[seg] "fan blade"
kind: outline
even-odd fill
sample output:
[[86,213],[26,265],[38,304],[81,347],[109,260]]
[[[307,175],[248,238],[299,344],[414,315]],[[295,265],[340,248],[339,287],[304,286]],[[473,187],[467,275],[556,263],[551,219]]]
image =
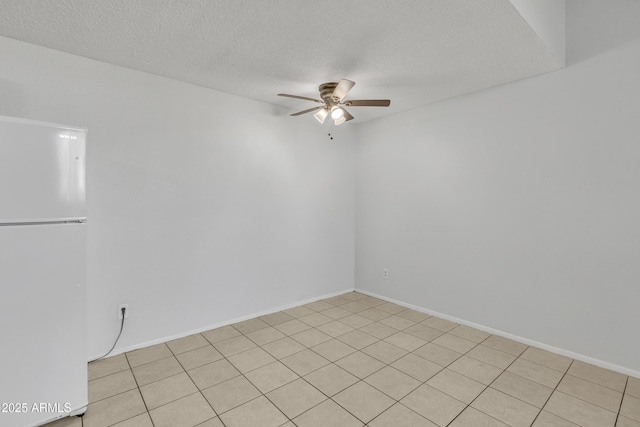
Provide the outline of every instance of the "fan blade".
[[306,110],[291,114],[291,116],[297,116],[308,113],[314,111],[324,108],[323,106],[317,106],[319,107],[314,107]]
[[355,118],[347,111],[343,108],[344,113],[343,118],[344,116],[346,120],[344,121],[349,121]]
[[343,99],[355,84],[355,82],[346,79],[342,79],[338,84],[334,90],[334,91],[331,97],[336,98],[340,101]]
[[335,126],[340,125],[345,122],[353,119],[354,117],[343,108],[342,107],[343,112],[343,116],[338,119],[335,119],[334,122]]
[[390,100],[349,100],[344,102],[344,105],[349,106],[369,106],[384,107],[388,107],[390,104]]
[[324,104],[324,101],[312,98],[299,96],[295,95],[285,94],[277,94],[277,96],[289,97],[290,98],[300,99],[307,100],[319,103]]

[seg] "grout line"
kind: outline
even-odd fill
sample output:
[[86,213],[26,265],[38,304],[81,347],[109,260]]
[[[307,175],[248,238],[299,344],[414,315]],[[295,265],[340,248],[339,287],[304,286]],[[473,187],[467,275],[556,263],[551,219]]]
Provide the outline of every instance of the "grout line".
[[[323,394],[323,395],[328,398],[324,400],[311,408],[309,408],[305,411],[302,413],[308,412],[308,411],[325,402],[327,399],[332,401],[333,402],[337,405],[344,409],[344,410],[355,418],[363,422],[364,424],[364,421],[359,418],[354,414],[346,408],[343,407],[340,403],[335,401],[333,398],[337,395],[361,382],[363,382],[368,385],[372,387],[382,393],[386,395],[385,393],[371,385],[367,383],[362,379],[345,370],[348,373],[358,379],[357,380],[357,381],[344,389],[335,394],[333,397],[327,395],[321,390],[317,388],[307,380],[304,376],[300,376],[300,379],[304,380],[304,381],[316,390]],[[334,365],[340,369],[342,369],[336,362],[345,358],[355,353],[356,352],[361,352],[362,349],[358,349],[353,347],[346,343],[337,339],[341,336],[353,331],[349,331],[349,332],[340,335],[336,337],[332,337],[328,340],[326,341],[331,341],[329,340],[333,339],[337,340],[342,343],[355,350],[355,351],[345,356],[334,361],[331,361],[327,359],[323,356],[315,351],[314,351],[312,347],[305,347],[309,350],[321,357],[322,357],[330,363],[328,364],[323,366],[306,374],[305,376],[317,371],[327,366]],[[364,353],[362,353],[380,362],[384,365],[383,367],[371,373],[366,377],[368,377],[372,375],[390,365]],[[350,316],[345,316],[339,319],[332,319],[332,321],[338,321],[338,322],[343,318],[351,316],[349,315]],[[311,326],[311,328],[317,330],[321,332],[324,332],[315,327],[316,326]],[[390,396],[388,397],[394,400],[394,404],[398,402],[400,402]],[[377,337],[372,337],[377,339],[376,343],[382,340],[383,339],[381,339]],[[354,332],[355,331],[360,329],[354,328]],[[369,346],[366,346],[362,348],[366,348]],[[303,414],[300,414],[296,416],[299,416]],[[351,312],[353,313],[351,314],[357,314],[355,313]],[[361,332],[366,334],[366,333],[361,331]],[[372,345],[375,344],[375,343],[370,344]],[[293,422],[293,420],[289,421]],[[363,327],[366,326],[365,324]],[[346,304],[341,304],[344,305]],[[330,323],[332,322],[327,322]],[[321,326],[323,325],[318,325]]]
[[[489,385],[485,385],[484,389],[469,403],[462,402],[455,398],[456,397],[451,396],[450,397],[466,405],[464,409],[457,414],[448,424],[447,422],[447,426],[454,422],[465,410],[471,406],[471,405],[477,398],[478,397],[488,389],[491,383],[496,379],[494,379]],[[466,352],[461,354],[461,356],[459,357],[454,361],[449,364],[445,369],[446,369],[458,360],[462,358],[462,357],[466,355],[475,348],[482,344],[482,342],[486,341],[486,340],[491,336],[487,337],[479,343],[478,343],[473,347]],[[468,377],[465,375],[452,370],[452,371],[457,373],[458,374],[470,379],[479,383],[480,382],[472,379],[473,378]],[[449,396],[449,395],[442,391],[438,389],[434,388],[436,390],[448,396]],[[484,415],[491,416],[487,414],[486,414]],[[482,362],[485,363],[487,362]]]
[[[533,422],[535,422],[548,403],[551,398],[556,391],[558,387],[565,377],[573,364],[575,360],[572,360],[569,366],[562,376],[543,405],[537,416],[534,418]],[[562,419],[565,419],[555,414],[552,414]],[[572,423],[573,422],[569,420],[565,420],[567,421]]]
[[[449,425],[455,421],[462,413],[474,403],[477,398],[483,394],[487,389],[491,388],[491,386],[511,365],[517,361],[520,356],[530,347],[528,346],[517,356],[515,358],[507,367],[502,370],[503,371],[487,385],[485,387],[468,405],[450,421],[447,425]],[[490,335],[467,352],[463,354],[464,357],[470,351],[477,347],[495,335]],[[502,423],[503,421],[499,420],[492,416],[484,412],[477,409],[478,408],[472,408]],[[500,351],[502,351],[492,347],[488,347]],[[515,397],[506,394],[514,399]],[[525,402],[523,402],[531,406],[534,406]],[[488,362],[487,365],[492,366]],[[542,410],[541,407],[538,413]],[[467,375],[461,374],[459,374],[465,376]],[[520,399],[515,398],[519,401]],[[485,363],[487,362],[482,362]],[[499,369],[501,368],[496,368]],[[500,390],[495,390],[498,391]],[[536,417],[537,419],[537,414]],[[534,420],[535,422],[535,417]]]
[[[133,378],[136,385],[136,389],[145,407],[146,412],[148,416],[151,421],[152,425],[154,425],[153,421],[150,416],[149,409],[143,396],[141,392],[139,383],[133,372],[130,362],[125,353],[124,357],[129,367],[129,370]],[[123,420],[118,421],[118,423],[134,418],[143,414],[138,414]],[[84,425],[84,418],[81,423]],[[124,393],[117,393],[122,395]],[[131,391],[130,389],[126,391]],[[153,362],[148,362],[151,363]]]
[[[292,383],[297,380],[300,379],[302,380],[315,390],[322,394],[322,395],[326,397],[327,398],[315,405],[310,408],[307,409],[300,414],[296,415],[296,418],[316,407],[323,403],[327,400],[330,400],[342,407],[339,403],[334,401],[333,398],[327,395],[321,390],[317,388],[312,384],[303,376],[294,371],[291,372],[293,372],[297,375],[299,375],[297,379],[283,385],[269,392],[270,393]],[[293,335],[288,335],[286,336],[292,339],[300,344],[305,347],[305,349],[291,355],[284,357],[283,359],[300,353],[306,350],[310,350],[311,352],[328,361],[329,363],[307,373],[305,376],[317,371],[327,366],[329,366],[336,363],[327,359],[323,356],[316,352],[310,347],[298,342],[295,338],[291,338],[292,336]],[[266,394],[261,392],[263,396],[285,415],[290,422],[294,423],[292,418],[290,418],[272,401],[269,398]],[[312,329],[317,330],[317,331],[322,332],[322,331],[313,326],[309,325],[311,330]],[[342,408],[357,419],[359,419],[345,408]],[[281,359],[276,359],[276,360],[284,365],[281,361]],[[305,324],[307,324],[303,321],[299,320],[299,318],[295,318]],[[332,339],[337,339],[334,337],[330,337],[329,341]],[[340,319],[332,319],[332,321],[337,321]],[[344,391],[344,390],[341,391],[337,393],[336,394],[336,395],[341,392]],[[303,332],[307,331],[310,329],[308,329],[304,331],[300,331]],[[352,386],[350,386],[344,389],[346,390],[348,388]],[[347,346],[349,344],[343,343]],[[321,315],[320,311],[315,313],[320,313]],[[358,378],[359,381],[363,381]],[[290,370],[291,368],[286,367]],[[352,348],[354,347],[348,346]],[[354,385],[358,383],[356,381],[356,383]],[[333,306],[336,307],[338,306]],[[326,322],[329,323],[331,322]]]
[[[590,383],[590,384],[602,387],[621,395],[621,402],[619,406],[618,413],[619,413],[622,402],[624,398],[625,392],[621,392],[602,385],[597,383],[592,382],[583,378],[567,373],[562,377],[568,376]],[[569,396],[582,401],[599,408],[610,412],[614,413],[614,411],[595,403],[591,402],[569,393],[564,391],[558,390],[558,392]],[[626,389],[626,385],[629,377],[626,378],[624,391]]]
[[[568,374],[571,376],[577,378],[595,385],[600,386],[617,393],[621,393],[620,391],[599,383],[590,380],[586,378],[581,377],[574,374]],[[597,368],[613,372],[613,373],[625,376],[626,378],[625,384],[625,388],[622,390],[626,389],[626,383],[627,383],[630,376],[625,374],[620,373],[615,371],[612,371],[606,368],[602,368],[595,365],[592,365]],[[574,359],[573,358],[572,363],[573,365],[573,361],[577,361],[581,363],[587,363]],[[624,390],[622,393],[624,394]],[[568,373],[568,368],[567,371]]]
[[[178,362],[182,368],[189,377],[196,387],[199,393],[200,393],[220,422],[225,426],[225,424],[221,417],[222,414],[220,414],[216,411],[208,400],[203,394],[202,391],[203,391],[195,382],[189,373],[178,359]],[[212,343],[203,336],[207,342],[209,342],[212,347],[222,356],[222,359],[219,359],[213,362],[207,363],[209,364],[217,362],[221,360],[224,360],[240,373],[238,376],[242,376],[247,381],[251,384],[253,385],[249,379],[238,369],[233,364],[230,360],[229,361],[226,355],[225,355],[215,347],[213,343]],[[248,338],[240,331],[235,328],[231,325],[228,325],[230,326],[241,334],[242,335],[239,336],[244,337],[250,341],[254,344],[256,344]],[[211,387],[218,385],[237,377],[237,375],[233,377],[228,379],[224,381],[212,385]],[[255,398],[243,403],[244,404],[259,398],[261,396],[259,396]],[[260,395],[264,396],[264,395],[259,389],[258,391],[262,394]],[[227,412],[236,408],[232,408],[227,411],[224,412]],[[229,339],[237,338],[238,337],[233,337]],[[221,340],[223,341],[218,341],[220,342],[225,341],[227,340]],[[201,366],[206,366],[207,364],[203,365]],[[238,354],[242,353],[241,351],[240,353],[236,353]],[[194,368],[192,369],[196,369],[198,368]],[[280,409],[276,407],[278,410]]]
[[621,408],[625,398],[626,392],[629,382],[629,377],[627,377],[627,379],[625,383],[625,386],[623,391],[622,396],[616,417],[616,422],[615,420],[614,426],[617,426],[619,417],[620,417]]
[[[352,385],[348,387],[347,388],[347,389],[354,386],[359,382],[363,382],[368,385],[372,387],[376,390],[393,400],[395,402],[388,408],[387,408],[379,414],[377,415],[371,420],[366,423],[367,424],[374,420],[383,414],[390,408],[396,405],[397,404],[399,404],[403,406],[412,412],[416,413],[419,416],[428,420],[429,419],[425,417],[420,414],[417,413],[410,408],[406,407],[406,405],[402,404],[401,401],[403,399],[417,389],[422,386],[426,384],[427,380],[428,381],[436,375],[446,369],[446,367],[442,367],[442,366],[437,364],[441,369],[436,373],[426,380],[424,381],[418,379],[414,377],[399,370],[398,371],[403,373],[413,379],[418,381],[420,384],[406,394],[400,399],[395,399],[394,397],[390,396],[384,392],[385,391],[379,389],[375,386],[365,381],[365,379],[370,377],[376,373],[379,372],[387,367],[390,367],[394,369],[398,369],[394,367],[393,368],[392,364],[409,354],[414,354],[412,353],[414,352],[405,350],[399,347],[402,350],[407,352],[406,354],[390,363],[387,363],[380,360],[361,351],[362,349],[358,350],[356,351],[359,351],[368,356],[371,357],[379,362],[383,363],[384,366],[377,370],[371,373],[364,378],[360,379],[361,378],[357,377],[359,381]],[[378,339],[377,343],[384,340],[389,337],[387,337],[383,338],[373,337]],[[401,330],[397,330],[394,334],[390,335],[391,336],[403,331],[408,328],[406,328]],[[385,340],[386,343],[395,347],[398,347],[386,341]],[[430,361],[427,359],[421,357],[422,360],[423,359],[430,362],[435,364],[435,363]],[[365,422],[353,414],[352,415],[361,421]],[[427,341],[423,346],[429,343],[431,341]],[[347,412],[352,413],[345,408],[344,408]],[[364,346],[363,349],[369,347],[369,346]],[[379,323],[381,322],[379,320],[377,321],[373,321]],[[447,333],[449,332],[444,332],[441,336]],[[336,404],[337,404],[342,407],[337,401]],[[414,322],[415,325],[419,322]],[[372,343],[370,346],[376,344]],[[455,359],[458,361],[459,357]],[[384,324],[383,324],[381,323],[382,325],[389,326]],[[415,338],[420,338],[421,340],[420,336]],[[421,356],[416,355],[415,356],[419,357]],[[396,314],[398,313],[394,314],[392,315],[398,315]],[[417,348],[421,348],[422,346],[421,346]],[[462,357],[462,353],[460,357]],[[340,367],[339,365],[336,366]],[[338,392],[336,395],[339,394]],[[407,310],[402,310],[405,311]],[[409,320],[411,319],[406,319]],[[349,356],[344,356],[347,357]]]
[[[165,343],[169,349],[173,356],[173,357],[183,370],[184,371],[174,375],[175,376],[185,373],[191,382],[195,387],[197,391],[195,392],[171,401],[159,406],[153,409],[157,409],[161,407],[172,403],[176,401],[193,395],[199,393],[211,409],[216,416],[218,415],[206,398],[205,398],[200,389],[195,383],[195,382],[191,376],[177,357],[177,354]],[[150,411],[147,406],[147,411],[149,418],[154,426],[153,418],[151,416]],[[140,390],[141,395],[146,407],[146,402]],[[197,350],[204,347],[198,347],[194,349],[190,350],[191,351]],[[170,376],[162,379],[171,378],[172,376]],[[198,333],[204,339],[208,342],[202,335]],[[155,383],[153,382],[148,384]],[[157,380],[156,382],[161,380]]]
[[[266,350],[262,348],[262,346],[254,342],[258,347],[269,354],[278,362],[282,364],[293,372],[298,378],[285,384],[281,385],[281,386],[269,391],[269,393],[290,384],[299,379],[301,379],[311,386],[314,390],[316,390],[321,393],[328,398],[330,398],[320,391],[322,390],[319,390],[311,384],[309,384],[307,380],[296,372],[292,370],[282,362],[280,358],[277,358]],[[277,409],[284,415],[287,420],[293,423],[293,420],[290,418],[267,396],[267,394],[258,389],[258,390],[261,394],[261,396],[259,396],[251,400],[254,400],[262,396],[263,396]],[[300,351],[284,357],[285,358],[298,354],[308,349],[309,350],[326,360],[326,359],[303,344],[299,343],[299,344],[306,348]],[[302,321],[298,318],[290,319],[292,320],[297,320],[302,323],[310,327],[311,328],[304,330],[306,331],[310,329],[316,329],[316,328],[310,325],[309,325]],[[276,328],[274,328],[284,334],[286,338],[289,338],[297,342],[294,338],[291,338],[291,335],[288,335]],[[255,387],[255,386],[243,373],[239,371],[244,378],[251,384]],[[246,337],[246,335],[240,331],[239,331],[242,335],[243,336],[253,342],[250,338]],[[307,374],[307,375],[317,370],[323,368],[321,367],[317,369],[308,373]],[[275,325],[268,325],[271,327],[277,326]],[[333,363],[331,362],[327,360],[329,364]],[[301,332],[296,332],[298,333],[303,332],[305,331],[299,331]],[[246,402],[241,405],[243,405],[249,402]],[[313,408],[310,408],[306,410],[309,410]],[[217,418],[220,418],[219,414]],[[261,369],[259,368],[261,367],[257,368],[255,369]],[[318,405],[322,403],[321,401]],[[316,313],[320,313],[318,312],[316,311]],[[280,323],[284,323],[286,322],[282,322]],[[222,356],[226,358],[224,355]],[[229,361],[229,363],[233,364]],[[327,366],[329,365],[325,365],[323,366]],[[322,401],[324,402],[326,399]],[[316,404],[314,407],[317,406]],[[298,416],[301,415],[300,413]],[[251,331],[254,332],[256,331]],[[296,334],[291,334],[294,335]]]
[[[569,370],[575,359],[571,359],[571,363],[565,372],[560,371],[524,358],[524,360],[545,368],[550,369],[563,374],[561,378],[558,382],[555,387],[552,388],[533,380],[524,377],[516,373],[509,371],[510,374],[514,375],[542,386],[552,389],[552,392],[543,405],[538,414],[542,411],[553,394],[553,393],[557,391],[571,397],[594,406],[599,408],[613,413],[614,412],[599,405],[585,400],[581,398],[565,392],[556,389],[567,375],[590,383],[596,385],[606,388],[617,393],[621,393],[619,391],[612,389],[601,384],[595,383],[580,377],[577,377],[568,373]],[[507,393],[502,392],[524,403],[526,403],[532,406],[531,404],[517,397],[511,395]],[[512,363],[516,363],[515,362],[522,357],[518,356]],[[508,367],[503,371],[503,373],[507,371]],[[575,424],[571,421],[565,420],[573,424]],[[555,414],[552,414],[558,417],[564,419]],[[624,398],[624,393],[622,393],[622,394]],[[619,409],[618,412],[619,415]]]

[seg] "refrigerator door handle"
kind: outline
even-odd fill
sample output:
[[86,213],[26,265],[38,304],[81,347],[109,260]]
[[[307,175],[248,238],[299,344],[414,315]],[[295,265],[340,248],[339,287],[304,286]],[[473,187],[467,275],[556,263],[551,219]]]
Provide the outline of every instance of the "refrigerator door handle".
[[62,224],[60,225],[69,224],[82,224],[86,223],[86,218],[70,218],[68,219],[51,220],[37,221],[26,221],[22,222],[17,221],[13,222],[0,222],[0,227],[5,226],[14,226],[37,225],[49,225]]

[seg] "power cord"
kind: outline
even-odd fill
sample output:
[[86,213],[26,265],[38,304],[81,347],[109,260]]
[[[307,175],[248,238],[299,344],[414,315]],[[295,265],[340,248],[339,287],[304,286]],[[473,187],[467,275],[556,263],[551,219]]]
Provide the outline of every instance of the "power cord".
[[113,345],[109,351],[104,355],[100,357],[93,360],[89,361],[89,363],[97,361],[103,359],[109,355],[112,352],[116,345],[122,333],[125,320],[125,315],[126,309],[127,308],[123,307],[121,309],[122,319],[119,333]]

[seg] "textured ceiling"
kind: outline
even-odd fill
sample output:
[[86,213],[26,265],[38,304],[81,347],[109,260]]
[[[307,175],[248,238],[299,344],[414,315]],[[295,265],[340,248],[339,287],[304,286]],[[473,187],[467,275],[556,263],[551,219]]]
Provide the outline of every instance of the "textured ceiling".
[[[0,35],[110,63],[290,108],[292,112],[312,107],[314,103],[277,97],[282,92],[318,98],[317,87],[320,83],[347,78],[357,82],[347,99],[388,98],[392,100],[390,108],[351,107],[356,123],[560,68],[560,64],[508,0],[311,0],[121,0],[99,1],[75,0],[0,0]],[[312,119],[309,115],[291,120]]]

